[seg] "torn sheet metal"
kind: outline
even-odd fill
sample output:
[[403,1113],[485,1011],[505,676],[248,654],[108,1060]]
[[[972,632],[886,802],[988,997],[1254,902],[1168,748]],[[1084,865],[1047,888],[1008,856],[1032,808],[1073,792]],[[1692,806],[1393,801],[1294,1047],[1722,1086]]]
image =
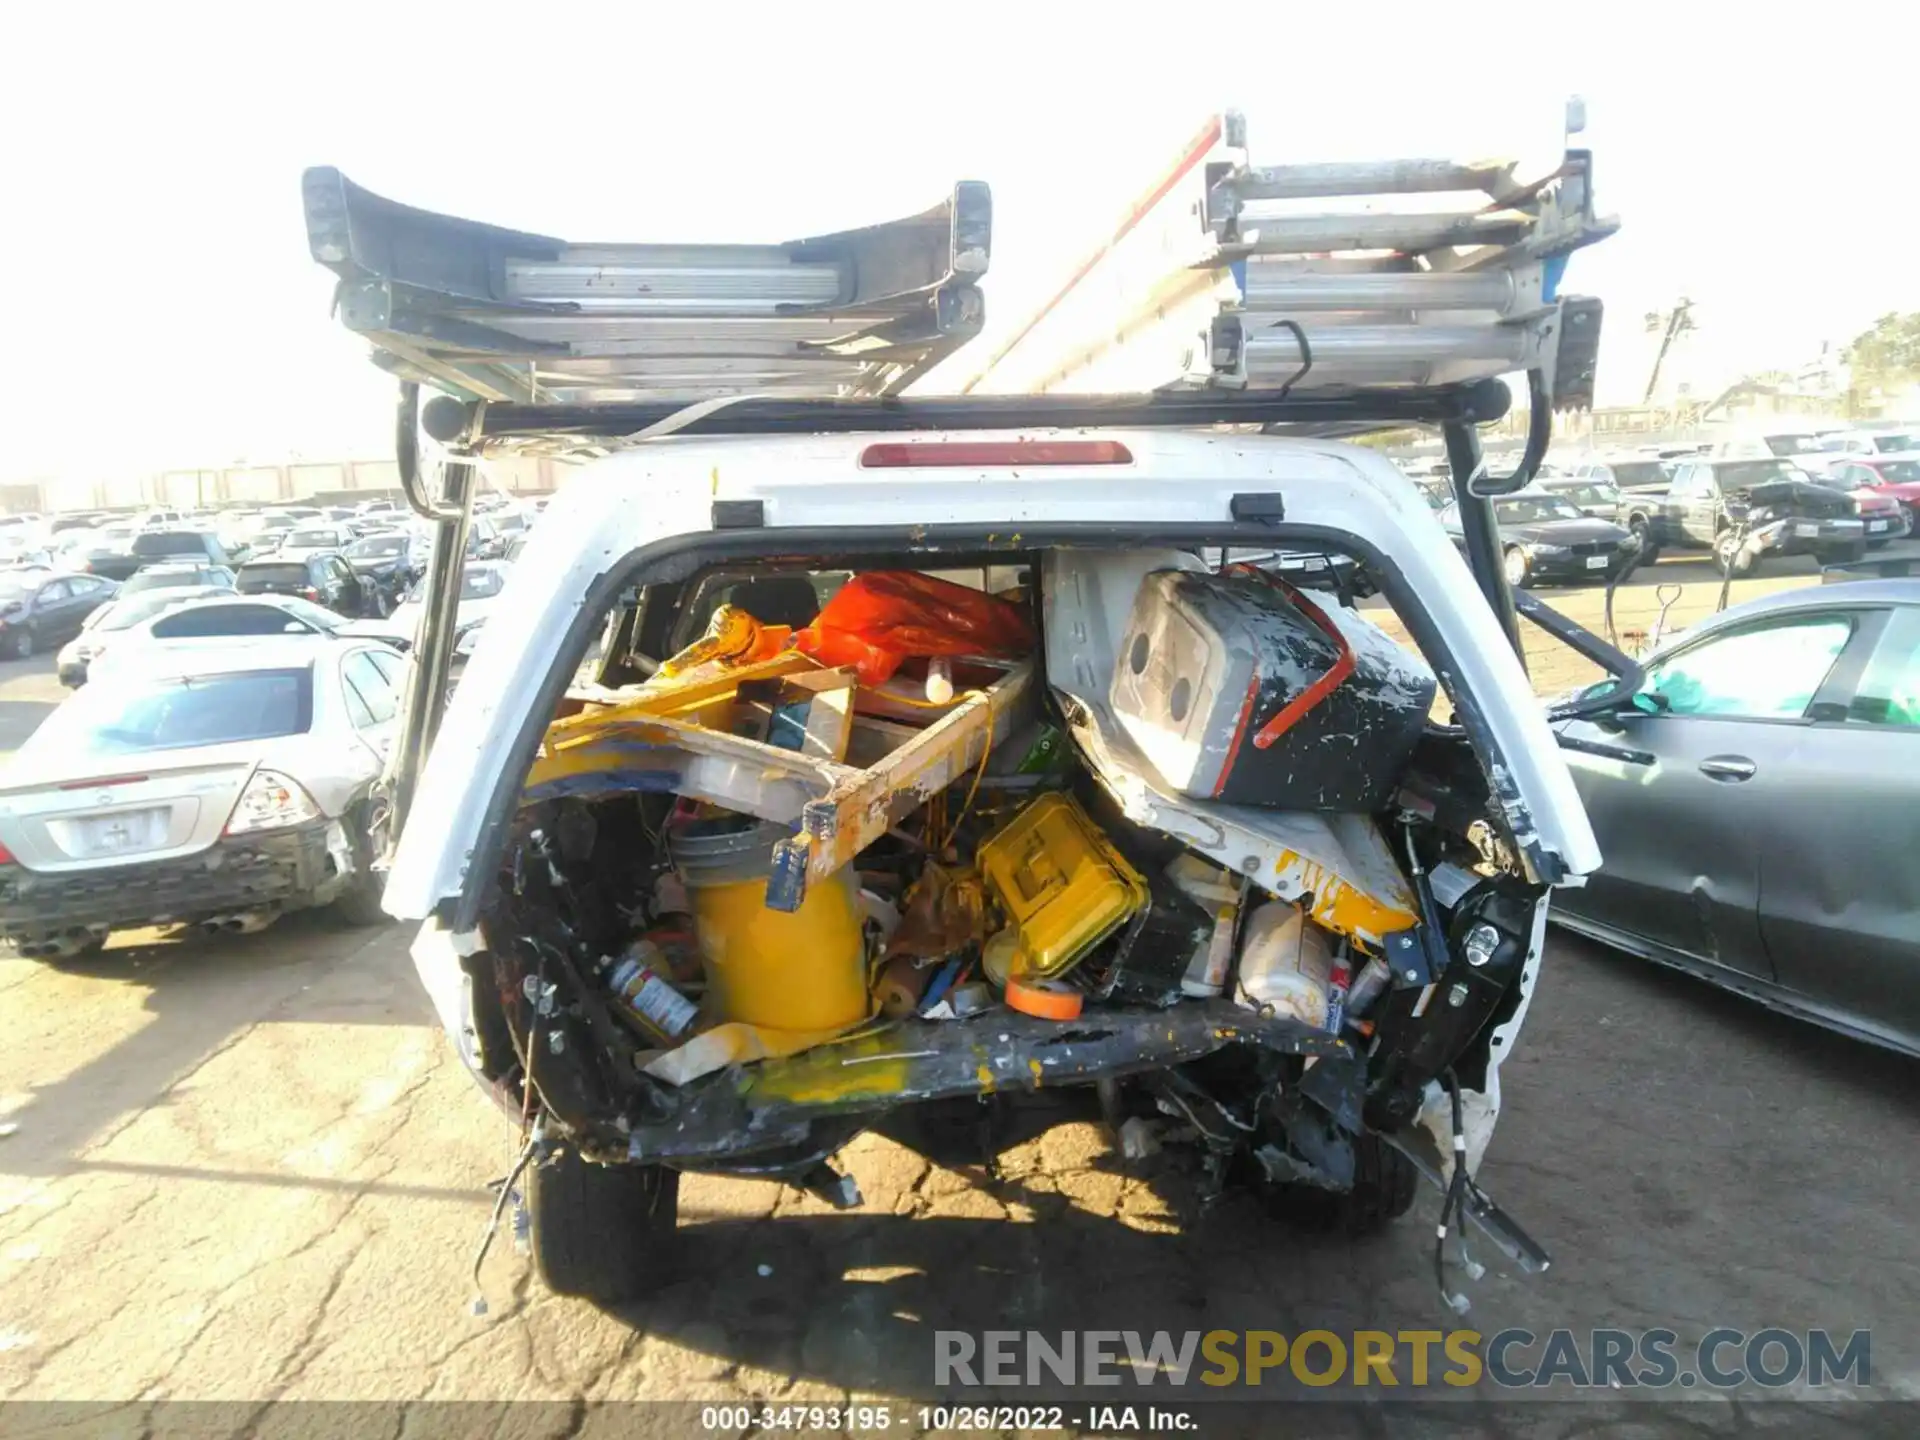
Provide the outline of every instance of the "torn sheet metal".
[[1386,934],[1414,927],[1417,913],[1414,895],[1373,822],[1367,816],[1266,810],[1194,799],[1181,795],[1162,782],[1103,707],[1081,705],[1070,719],[1070,731],[1093,771],[1129,820],[1172,836],[1281,899],[1307,904],[1316,924],[1378,948]]
[[812,1122],[826,1116],[868,1113],[935,1099],[1089,1084],[1102,1076],[1166,1068],[1242,1043],[1284,1054],[1328,1055],[1349,1053],[1343,1042],[1288,1018],[1265,1017],[1223,1000],[1183,1004],[1169,1010],[1113,1007],[1064,1023],[999,1010],[964,1021],[907,1021],[783,1059],[772,1059],[701,1078],[676,1091],[665,1119],[633,1125],[628,1153],[636,1160],[690,1160],[802,1142]]

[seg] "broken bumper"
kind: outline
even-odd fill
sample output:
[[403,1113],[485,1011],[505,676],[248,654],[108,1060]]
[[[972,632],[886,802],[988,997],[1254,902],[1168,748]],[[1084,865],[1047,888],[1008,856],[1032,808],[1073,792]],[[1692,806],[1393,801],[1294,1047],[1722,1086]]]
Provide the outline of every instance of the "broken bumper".
[[1859,518],[1846,519],[1788,519],[1772,522],[1756,531],[1753,538],[1761,552],[1788,556],[1812,553],[1832,547],[1855,544],[1866,538],[1863,523]]
[[1327,1056],[1351,1053],[1350,1047],[1325,1032],[1286,1018],[1264,1017],[1226,1001],[1184,1002],[1168,1009],[1108,1008],[1065,1023],[1000,1011],[968,1021],[908,1021],[793,1056],[714,1074],[669,1093],[664,1113],[632,1126],[629,1159],[683,1165],[805,1145],[819,1119],[869,1115],[924,1101],[1093,1084],[1097,1080],[1180,1065],[1232,1046],[1250,1046],[1281,1054]]
[[52,874],[31,871],[17,864],[0,865],[0,939],[17,946],[51,941],[78,929],[120,929],[189,923],[233,913],[289,909],[330,899],[344,873],[336,863],[330,832],[339,830],[338,822],[324,821],[223,841],[191,856],[154,862],[110,865]]

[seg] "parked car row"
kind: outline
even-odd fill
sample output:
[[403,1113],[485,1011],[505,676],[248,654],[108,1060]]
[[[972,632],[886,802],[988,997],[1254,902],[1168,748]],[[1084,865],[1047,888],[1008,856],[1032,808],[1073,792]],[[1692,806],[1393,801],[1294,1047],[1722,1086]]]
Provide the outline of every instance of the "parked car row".
[[[0,523],[0,654],[22,657],[58,645],[57,677],[76,693],[21,749],[0,786],[0,943],[23,955],[53,957],[99,949],[116,929],[158,926],[252,929],[294,909],[330,905],[352,924],[379,920],[379,882],[370,866],[383,813],[371,790],[389,749],[431,546],[426,531],[387,501],[365,507],[301,506],[210,516],[159,508],[126,518],[91,515]],[[463,653],[505,584],[507,548],[524,540],[536,511],[493,502],[472,523],[462,581]]]

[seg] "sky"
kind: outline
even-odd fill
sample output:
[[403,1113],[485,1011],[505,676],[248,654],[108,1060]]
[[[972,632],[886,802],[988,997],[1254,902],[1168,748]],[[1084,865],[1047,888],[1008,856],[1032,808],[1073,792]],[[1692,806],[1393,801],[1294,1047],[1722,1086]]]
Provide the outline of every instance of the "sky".
[[0,480],[290,459],[387,454],[393,385],[329,316],[332,277],[308,257],[298,189],[304,166],[330,163],[369,189],[419,206],[580,241],[772,241],[844,228],[922,210],[966,177],[992,186],[996,224],[981,356],[1050,291],[1213,111],[1245,112],[1256,162],[1426,155],[1556,155],[1567,96],[1585,98],[1599,202],[1624,228],[1574,259],[1566,285],[1609,306],[1599,377],[1602,403],[1638,400],[1651,354],[1641,317],[1690,296],[1699,328],[1685,362],[1702,383],[1802,362],[1891,310],[1920,309],[1920,268],[1911,264],[1913,64],[1920,6],[1826,3],[1767,20],[1763,7],[1670,0],[1665,5],[1196,7],[1004,3],[863,5],[417,4],[225,7],[183,2],[156,7],[16,6],[0,54],[0,129],[7,201],[0,239],[9,295],[0,382],[9,427]]

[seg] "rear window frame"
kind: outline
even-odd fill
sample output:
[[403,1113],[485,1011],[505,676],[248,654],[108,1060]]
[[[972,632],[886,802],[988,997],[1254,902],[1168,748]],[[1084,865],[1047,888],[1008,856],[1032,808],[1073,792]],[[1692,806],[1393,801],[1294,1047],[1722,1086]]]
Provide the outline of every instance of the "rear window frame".
[[[313,662],[292,666],[279,666],[258,670],[220,670],[209,674],[152,676],[132,672],[98,680],[76,693],[63,709],[66,721],[61,726],[44,726],[22,746],[16,757],[38,760],[101,760],[162,754],[234,744],[258,744],[312,733],[317,714],[316,674]],[[199,737],[174,743],[106,748],[74,742],[81,737],[110,733],[106,727],[78,728],[94,708],[123,715],[133,700],[168,689],[195,685],[216,686],[242,679],[293,679],[296,684],[296,724],[289,729],[255,730],[211,739]],[[230,702],[219,707],[227,712],[235,709]],[[35,745],[45,734],[46,744]]]

